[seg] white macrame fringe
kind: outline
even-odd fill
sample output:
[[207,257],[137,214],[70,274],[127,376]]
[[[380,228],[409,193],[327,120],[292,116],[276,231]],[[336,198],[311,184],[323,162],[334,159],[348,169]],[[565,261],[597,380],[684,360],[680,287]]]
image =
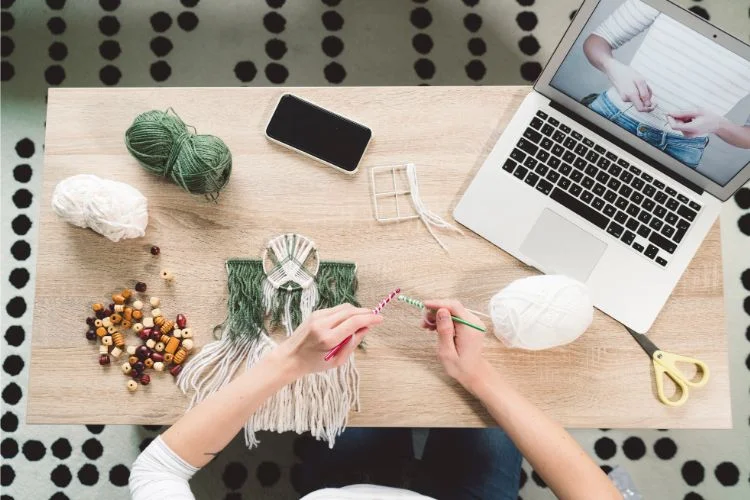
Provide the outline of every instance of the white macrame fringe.
[[409,162],[406,166],[406,171],[409,183],[412,202],[416,212],[425,225],[429,232],[439,245],[448,253],[446,245],[442,242],[433,229],[433,227],[452,230],[462,235],[464,234],[459,228],[449,223],[433,212],[428,209],[424,204],[420,196],[415,164]]

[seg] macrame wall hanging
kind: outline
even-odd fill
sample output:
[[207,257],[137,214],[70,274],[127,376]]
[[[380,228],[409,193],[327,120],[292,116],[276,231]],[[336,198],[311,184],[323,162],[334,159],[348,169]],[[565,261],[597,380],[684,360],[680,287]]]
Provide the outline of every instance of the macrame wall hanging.
[[[356,265],[352,263],[321,261],[314,243],[306,237],[296,234],[285,234],[270,240],[260,260],[233,259],[226,262],[228,277],[228,318],[217,330],[220,339],[207,345],[187,363],[177,379],[178,386],[185,393],[194,391],[190,406],[194,406],[231,381],[243,366],[247,369],[278,345],[268,332],[282,326],[286,336],[291,335],[298,325],[315,310],[332,307],[344,303],[359,305],[356,300]],[[308,375],[287,386],[264,403],[246,423],[244,430],[246,444],[250,448],[257,446],[256,432],[262,430],[302,433],[309,430],[316,439],[327,441],[332,448],[336,438],[345,428],[350,409],[359,405],[358,373],[352,356],[345,364],[327,371]]]

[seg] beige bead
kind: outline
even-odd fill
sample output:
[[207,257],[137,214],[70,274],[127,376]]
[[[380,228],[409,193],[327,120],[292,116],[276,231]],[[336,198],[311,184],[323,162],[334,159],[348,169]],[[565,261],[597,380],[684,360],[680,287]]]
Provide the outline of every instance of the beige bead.
[[144,317],[142,323],[144,327],[148,328],[152,328],[154,325],[153,318],[151,317]]
[[128,381],[126,385],[128,390],[131,392],[133,392],[137,390],[138,388],[138,384],[134,379],[133,381],[132,379]]
[[151,339],[148,339],[146,342],[146,346],[151,349],[153,349],[154,348],[156,344],[155,340]]
[[99,349],[100,354],[108,354],[109,350],[109,347],[106,345],[101,345],[100,344]]
[[182,329],[182,338],[184,339],[188,339],[193,338],[193,334],[190,328],[186,328]]
[[116,313],[120,313],[124,312],[124,307],[126,307],[122,304],[116,304],[114,308],[114,310]]
[[109,317],[106,317],[102,319],[102,326],[106,327],[104,328],[111,326],[112,324],[112,323]]
[[182,330],[177,328],[176,328],[172,331],[172,336],[173,336],[177,338],[182,338]]
[[153,317],[158,317],[162,316],[162,312],[160,308],[157,307],[153,309],[152,310],[151,312]]
[[181,347],[185,349],[187,351],[191,351],[194,346],[193,341],[192,339],[184,339],[181,344]]
[[118,332],[118,330],[115,326],[111,325],[112,326],[107,327],[107,333],[111,335],[117,332]]
[[163,269],[160,274],[161,278],[167,281],[173,281],[174,279],[174,275],[170,270],[166,269]]
[[113,348],[110,354],[115,358],[119,358],[119,357],[122,353],[123,352],[121,348],[117,347]]
[[156,308],[159,307],[160,303],[160,299],[158,297],[154,296],[150,298],[150,304],[152,308]]
[[143,307],[143,302],[139,300],[136,300],[132,305],[135,310],[141,310]]
[[150,358],[146,358],[143,362],[145,367],[148,368],[152,368],[154,363],[154,361]]
[[103,326],[103,321],[100,319],[96,319],[94,323],[97,328]]
[[127,352],[129,356],[135,355],[136,351],[136,346],[132,345],[128,345],[127,348]]
[[142,331],[144,327],[143,324],[139,323],[135,323],[132,328],[136,333],[138,333]]
[[113,341],[111,336],[109,335],[108,335],[101,338],[101,342],[103,346],[109,346],[113,345]]
[[123,364],[122,363],[121,368],[122,372],[127,375],[131,373],[132,369],[132,366],[130,365],[131,364],[127,362]]
[[161,352],[164,351],[165,347],[165,344],[162,342],[157,342],[154,348],[157,352]]
[[164,363],[162,362],[155,362],[153,366],[154,370],[161,372],[164,370]]

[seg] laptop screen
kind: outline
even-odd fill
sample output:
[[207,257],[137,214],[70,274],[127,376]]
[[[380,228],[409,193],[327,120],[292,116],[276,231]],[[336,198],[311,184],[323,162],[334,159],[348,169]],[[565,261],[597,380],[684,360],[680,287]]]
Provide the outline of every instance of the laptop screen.
[[601,0],[551,80],[550,86],[581,103],[627,131],[723,187],[750,161],[750,62],[714,42],[640,0]]

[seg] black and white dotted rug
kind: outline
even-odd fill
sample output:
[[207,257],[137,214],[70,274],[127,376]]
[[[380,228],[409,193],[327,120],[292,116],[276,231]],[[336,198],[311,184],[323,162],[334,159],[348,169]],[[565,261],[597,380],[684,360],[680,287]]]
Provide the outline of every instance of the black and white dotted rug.
[[[136,455],[159,433],[159,426],[30,426],[24,425],[37,235],[38,194],[42,167],[46,88],[52,86],[417,85],[521,84],[535,80],[578,5],[577,0],[540,1],[528,0],[309,0],[303,1],[263,0],[154,0],[146,2],[111,0],[1,0],[2,56],[2,227],[2,374],[2,500],[50,499],[126,498],[129,468]],[[622,464],[633,477],[646,498],[705,499],[750,499],[750,190],[746,187],[727,203],[722,218],[727,323],[735,429],[726,431],[578,430],[572,433],[606,470]],[[295,436],[266,435],[260,448],[250,453],[237,440],[192,481],[199,498],[294,498]],[[679,0],[681,4],[746,41],[750,38],[749,0]],[[520,496],[526,499],[552,497],[539,476],[524,463]]]

